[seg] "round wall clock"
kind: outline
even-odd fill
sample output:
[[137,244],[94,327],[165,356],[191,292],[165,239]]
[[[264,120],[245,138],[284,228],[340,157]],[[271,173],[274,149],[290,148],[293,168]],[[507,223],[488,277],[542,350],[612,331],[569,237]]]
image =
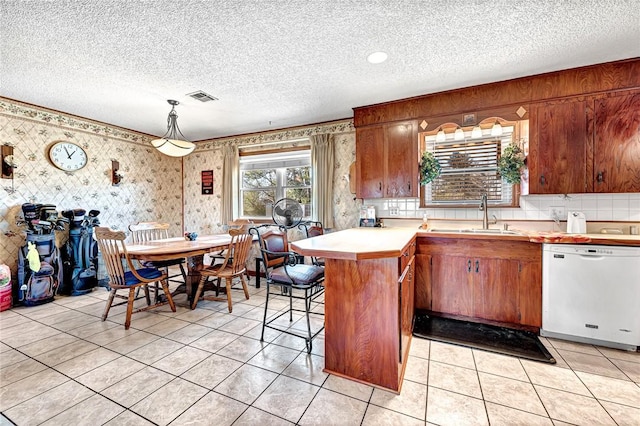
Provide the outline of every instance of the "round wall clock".
[[64,171],[72,172],[80,169],[87,165],[88,158],[84,149],[75,143],[66,141],[55,142],[50,148],[48,154],[51,162],[54,166]]

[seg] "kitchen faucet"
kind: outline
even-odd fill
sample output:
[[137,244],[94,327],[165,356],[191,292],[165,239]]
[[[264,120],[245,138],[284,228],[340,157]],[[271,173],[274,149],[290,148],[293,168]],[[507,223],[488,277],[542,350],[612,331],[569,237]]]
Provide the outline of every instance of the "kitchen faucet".
[[482,229],[486,229],[485,230],[489,228],[488,210],[487,201],[487,195],[486,193],[482,195],[481,199],[481,203],[479,207],[479,210],[483,211],[483,222]]

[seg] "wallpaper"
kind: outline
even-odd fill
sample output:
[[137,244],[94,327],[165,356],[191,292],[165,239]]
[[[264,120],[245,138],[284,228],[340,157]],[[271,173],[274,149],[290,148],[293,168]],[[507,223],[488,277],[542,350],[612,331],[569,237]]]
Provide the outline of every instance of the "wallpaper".
[[[319,125],[303,127],[236,137],[219,139],[198,143],[198,147],[194,153],[185,158],[184,189],[184,219],[185,229],[204,234],[223,232],[226,228],[220,221],[222,169],[222,147],[231,145],[257,151],[260,147],[271,149],[284,148],[299,145],[309,145],[308,139],[311,135],[327,133],[334,135],[335,152],[334,157],[335,176],[334,187],[334,215],[336,219],[335,229],[344,229],[355,226],[361,200],[355,200],[349,189],[349,166],[355,159],[355,131],[351,120],[347,120]],[[212,195],[203,195],[201,189],[201,174],[202,170],[214,170],[214,190]]]
[[[334,134],[334,203],[335,231],[356,226],[361,199],[357,201],[349,189],[349,167],[355,160],[355,131],[351,120],[347,120],[320,125],[302,127],[238,137],[226,138],[200,142],[195,152],[185,158],[184,177],[184,222],[186,230],[206,234],[226,232],[226,224],[220,223],[222,168],[222,146],[237,146],[249,152],[267,148],[271,150],[309,144],[308,138],[312,135],[325,133]],[[214,187],[213,194],[203,196],[201,188],[201,174],[202,170],[212,170],[214,175]],[[258,248],[254,244],[246,267],[251,270],[255,269],[255,257],[260,256]],[[302,232],[295,228],[288,231],[289,240],[294,241],[303,237]]]
[[[222,146],[234,145],[259,149],[260,145],[279,142],[284,146],[290,146],[315,134],[332,133],[335,139],[335,183],[334,190],[336,229],[343,229],[355,226],[360,203],[349,191],[349,166],[355,159],[355,132],[351,119],[342,121],[231,138],[199,142],[196,151],[183,159],[164,156],[150,146],[151,136],[11,100],[0,98],[0,145],[12,145],[18,166],[14,172],[14,179],[0,179],[0,262],[9,265],[14,275],[17,269],[18,251],[25,241],[25,229],[15,224],[22,216],[22,203],[54,204],[59,212],[69,209],[99,210],[100,225],[128,232],[129,223],[156,220],[171,223],[171,235],[180,235],[186,230],[198,232],[202,234],[222,232],[226,229],[219,219],[222,165]],[[59,139],[76,143],[85,149],[89,158],[88,165],[74,173],[63,172],[54,167],[47,159],[48,146]],[[212,195],[201,195],[201,170],[214,170],[214,190]],[[111,186],[111,160],[118,160],[123,177],[121,185]],[[299,234],[292,232],[291,239],[301,238]]]
[[[16,225],[16,219],[22,217],[22,203],[54,204],[59,212],[69,209],[99,210],[100,225],[126,231],[129,224],[141,221],[158,220],[170,223],[174,234],[182,233],[182,160],[162,155],[149,145],[150,136],[125,130],[99,123],[0,98],[0,145],[12,145],[18,166],[14,172],[14,179],[0,179],[0,263],[8,264],[15,275],[18,258],[18,249],[25,243],[25,229]],[[55,141],[72,141],[83,147],[88,155],[88,165],[73,173],[64,172],[54,167],[47,159],[48,147]],[[118,160],[123,180],[119,186],[111,186],[111,160]]]

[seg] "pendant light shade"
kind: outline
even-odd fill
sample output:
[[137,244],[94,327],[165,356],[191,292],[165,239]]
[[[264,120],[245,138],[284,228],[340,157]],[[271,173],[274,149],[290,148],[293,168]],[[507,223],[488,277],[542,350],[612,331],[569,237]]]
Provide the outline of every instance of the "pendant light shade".
[[190,154],[195,148],[195,144],[189,141],[187,141],[177,125],[177,120],[178,116],[174,107],[180,103],[174,100],[166,100],[172,107],[167,120],[167,133],[159,139],[153,140],[150,142],[157,150],[166,155],[174,157],[181,157]]
[[458,126],[454,133],[454,140],[459,141],[459,140],[463,140],[465,136],[462,128]]
[[496,120],[491,130],[491,136],[500,136],[503,134],[503,130],[501,125],[498,120]]
[[438,132],[437,133],[436,138],[436,142],[444,142],[446,139],[446,135],[443,129],[440,127]]
[[476,125],[472,130],[471,138],[481,138],[482,136],[482,130],[480,126]]

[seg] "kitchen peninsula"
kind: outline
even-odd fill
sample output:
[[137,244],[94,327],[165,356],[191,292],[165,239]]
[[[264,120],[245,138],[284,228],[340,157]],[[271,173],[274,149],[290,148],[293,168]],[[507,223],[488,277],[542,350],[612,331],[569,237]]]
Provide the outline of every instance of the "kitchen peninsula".
[[498,323],[538,331],[542,324],[542,243],[567,243],[625,245],[632,246],[640,244],[640,237],[633,235],[588,234],[578,235],[532,231],[505,233],[468,233],[445,230],[437,232],[420,230],[413,228],[355,228],[290,243],[299,254],[325,258],[325,371],[400,393],[411,337],[414,309],[425,309],[439,314],[460,316],[481,322]]
[[415,264],[414,259],[416,231],[408,228],[354,228],[294,242],[291,247],[300,254],[325,258],[325,371],[334,374],[381,387],[399,393],[410,346],[414,305]]

